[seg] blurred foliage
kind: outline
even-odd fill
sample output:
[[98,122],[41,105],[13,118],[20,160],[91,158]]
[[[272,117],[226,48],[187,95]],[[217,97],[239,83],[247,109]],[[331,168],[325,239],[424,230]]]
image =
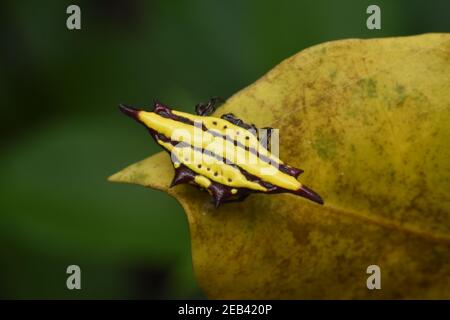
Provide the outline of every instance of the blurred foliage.
[[[193,278],[187,222],[182,209],[175,200],[160,192],[107,183],[106,177],[126,165],[154,153],[158,150],[145,131],[123,117],[116,108],[120,102],[141,106],[148,105],[156,98],[181,110],[191,111],[194,105],[215,95],[227,97],[256,79],[283,59],[309,46],[329,40],[356,37],[378,37],[450,31],[450,22],[446,16],[450,8],[449,1],[376,1],[382,9],[382,30],[372,31],[366,29],[366,8],[373,1],[187,1],[183,2],[104,0],[100,1],[44,1],[38,2],[10,1],[4,4],[0,14],[0,95],[2,118],[1,132],[0,193],[0,298],[158,298],[203,297]],[[82,291],[68,291],[65,286],[65,269],[70,264],[79,264],[82,270]],[[82,31],[66,30],[66,7],[78,3],[82,12]]]

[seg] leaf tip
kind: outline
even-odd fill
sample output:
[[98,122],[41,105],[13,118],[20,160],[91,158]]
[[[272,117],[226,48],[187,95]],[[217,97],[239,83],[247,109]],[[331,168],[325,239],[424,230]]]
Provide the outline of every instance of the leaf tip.
[[107,177],[107,181],[109,182],[118,183],[123,182],[123,178],[121,172],[119,172],[121,171],[117,172]]

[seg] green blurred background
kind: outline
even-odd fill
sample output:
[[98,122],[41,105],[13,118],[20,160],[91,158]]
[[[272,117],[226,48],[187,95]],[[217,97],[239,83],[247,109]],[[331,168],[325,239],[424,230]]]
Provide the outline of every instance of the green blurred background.
[[[328,0],[306,1],[169,1],[105,0],[101,1],[12,1],[3,4],[0,14],[1,51],[0,74],[1,131],[0,194],[0,298],[204,298],[193,274],[187,221],[180,205],[166,194],[136,186],[111,184],[105,181],[110,174],[159,150],[144,129],[118,112],[117,106],[120,102],[138,106],[149,106],[155,98],[183,110],[192,111],[195,104],[217,95],[226,98],[257,79],[283,59],[309,46],[331,40],[355,37],[363,38],[408,35],[429,32],[450,32],[450,1],[340,1]],[[366,7],[377,3],[382,9],[382,30],[371,31],[366,28]],[[82,28],[79,32],[66,29],[66,7],[74,3],[81,7]],[[80,265],[82,272],[82,290],[66,290],[66,267],[72,264]]]

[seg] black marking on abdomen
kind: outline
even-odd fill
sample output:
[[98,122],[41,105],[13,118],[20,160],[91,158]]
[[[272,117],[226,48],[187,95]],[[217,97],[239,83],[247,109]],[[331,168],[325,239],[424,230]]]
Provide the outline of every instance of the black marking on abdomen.
[[[191,145],[186,142],[180,142],[174,141],[170,139],[164,135],[160,133],[156,133],[155,135],[152,135],[157,143],[159,139],[164,142],[169,143],[175,147],[182,148],[191,148],[195,152],[203,153],[215,159],[224,163],[224,165],[228,165],[239,170],[245,177],[249,181],[257,183],[264,187],[269,191],[266,192],[276,192],[276,190],[280,188],[256,176],[251,174],[236,164],[230,161],[224,162],[222,156],[218,155],[211,151],[197,147]],[[259,191],[251,189],[252,191],[259,192]],[[169,152],[166,148],[165,150],[170,154],[170,150]],[[178,158],[177,160],[182,163]]]
[[[209,130],[202,121],[202,130],[206,131],[215,137],[221,138],[225,140],[232,141],[236,147],[239,147],[251,153],[257,157],[262,161],[275,167],[277,167],[282,172],[297,178],[299,174],[303,173],[303,170],[292,167],[287,166],[281,163],[279,163],[260,153],[253,148],[244,145],[238,141],[225,134],[222,134],[214,130]],[[154,112],[161,116],[172,120],[177,121],[194,126],[194,122],[187,118],[173,114],[172,110],[168,107],[158,102],[155,105]],[[228,122],[230,121],[223,119],[221,119]]]

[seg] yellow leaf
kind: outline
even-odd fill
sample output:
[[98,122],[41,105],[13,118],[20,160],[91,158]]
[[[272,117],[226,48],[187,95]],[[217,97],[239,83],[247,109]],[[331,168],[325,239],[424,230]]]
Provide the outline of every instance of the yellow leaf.
[[[272,195],[254,194],[243,202],[226,204],[215,210],[207,193],[185,185],[167,189],[174,173],[168,154],[160,153],[133,165],[110,177],[111,181],[133,183],[165,191],[174,196],[184,207],[189,221],[194,268],[199,283],[210,298],[244,298],[248,299],[283,298],[450,298],[450,34],[428,34],[413,37],[360,40],[353,39],[326,43],[307,49],[282,62],[258,81],[234,95],[214,115],[231,112],[240,118],[259,127],[269,126],[280,129],[280,158],[287,163],[305,170],[301,181],[319,193],[325,201],[325,206],[320,206],[302,198],[287,194]],[[379,265],[381,272],[381,289],[369,290],[366,285],[369,265]]]

